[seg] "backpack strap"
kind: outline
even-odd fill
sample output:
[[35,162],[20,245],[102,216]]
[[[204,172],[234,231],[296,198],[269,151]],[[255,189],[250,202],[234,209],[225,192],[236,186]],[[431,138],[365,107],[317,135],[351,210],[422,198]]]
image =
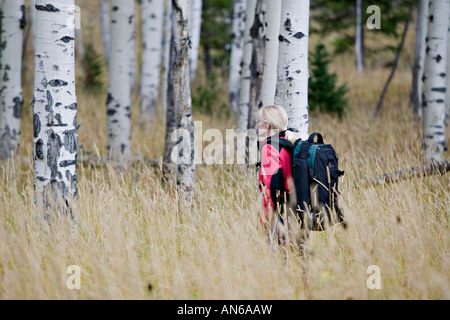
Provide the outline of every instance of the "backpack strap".
[[300,145],[298,150],[299,150],[296,157],[302,159],[307,159],[308,157],[309,150],[312,144],[313,143],[308,142],[304,142],[300,141],[299,143]]
[[317,143],[322,144],[324,143],[323,137],[320,133],[316,132],[315,132],[313,133],[312,133],[308,139],[308,143],[309,142],[313,143],[314,141],[314,139],[317,135]]

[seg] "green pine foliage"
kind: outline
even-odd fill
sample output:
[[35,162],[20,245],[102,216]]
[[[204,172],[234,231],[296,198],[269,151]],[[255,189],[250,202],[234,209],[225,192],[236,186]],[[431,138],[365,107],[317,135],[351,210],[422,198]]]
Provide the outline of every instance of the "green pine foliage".
[[[356,0],[311,0],[310,35],[315,34],[322,36],[333,34],[335,39],[331,42],[333,49],[332,54],[342,54],[354,51],[356,16]],[[408,8],[412,0],[380,0],[374,1],[362,0],[361,11],[362,16],[361,22],[363,26],[363,40],[364,54],[367,56],[375,56],[382,51],[394,51],[395,53],[396,48],[388,45],[381,45],[377,42],[373,45],[368,41],[364,40],[382,35],[392,39],[397,39],[401,36],[398,32],[400,26],[404,25],[408,15]],[[371,11],[367,12],[367,8],[371,5],[377,5],[380,9],[380,29],[370,30],[365,27],[367,20],[372,15]]]
[[345,96],[349,89],[344,85],[337,86],[337,74],[329,72],[328,67],[330,60],[328,52],[323,44],[318,44],[315,48],[314,52],[310,54],[311,76],[309,80],[309,93],[308,91],[309,111],[319,110],[320,112],[333,113],[337,114],[340,119],[343,117],[348,106],[348,101]]
[[103,82],[101,78],[103,70],[102,67],[102,58],[100,54],[96,52],[91,42],[89,42],[86,47],[82,62],[84,69],[84,79],[83,88],[89,93],[98,93],[103,87]]
[[192,101],[193,109],[197,111],[202,114],[213,115],[217,117],[221,117],[223,115],[227,116],[228,109],[224,103],[218,103],[221,101],[220,94],[221,89],[219,87],[218,80],[218,76],[216,72],[212,71],[207,80],[207,84],[203,86],[199,84],[192,92]]

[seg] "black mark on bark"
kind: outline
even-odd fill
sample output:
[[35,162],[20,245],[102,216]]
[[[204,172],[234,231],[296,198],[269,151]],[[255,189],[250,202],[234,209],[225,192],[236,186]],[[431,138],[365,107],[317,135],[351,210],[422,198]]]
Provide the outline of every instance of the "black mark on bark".
[[41,123],[38,115],[37,114],[33,114],[33,124],[34,138],[37,138],[40,132],[41,128]]
[[23,99],[22,99],[19,97],[15,97],[13,100],[14,104],[13,109],[13,117],[20,119],[21,117],[21,112],[23,104]]
[[53,4],[48,4],[44,6],[45,5],[37,5],[36,3],[35,8],[38,10],[42,11],[55,12],[59,12],[60,10],[52,5]]
[[51,176],[50,174],[52,180],[57,178],[58,176],[58,160],[60,156],[60,150],[62,143],[60,137],[51,130],[50,131],[47,143],[47,164],[50,169],[51,173]]
[[301,32],[298,32],[296,33],[292,36],[298,39],[300,39],[304,37],[306,35]]
[[20,28],[23,29],[24,29],[27,23],[26,20],[25,6],[23,5],[21,5],[21,9],[22,15],[21,19],[19,20],[20,24]]
[[35,154],[38,159],[44,159],[43,148],[43,141],[42,139],[38,139],[35,145]]
[[77,161],[75,160],[65,160],[61,161],[59,165],[61,166],[59,167],[66,167],[74,165],[76,165]]
[[63,132],[64,134],[64,145],[65,149],[71,153],[72,153],[76,152],[77,148],[78,137],[77,134],[76,129],[72,130],[67,130]]
[[290,19],[288,18],[287,18],[284,23],[284,28],[287,30],[291,30],[292,24]]
[[51,112],[52,111],[53,99],[53,98],[49,90],[47,90],[46,94],[47,102],[48,102],[46,106],[45,105],[45,109],[47,112]]
[[290,41],[283,36],[281,35],[279,35],[278,40],[281,42],[292,43]]
[[69,36],[65,36],[59,40],[63,41],[65,43],[69,43],[71,41],[76,39],[74,38]]
[[68,83],[67,82],[60,79],[53,79],[48,82],[48,84],[51,86],[56,87],[67,86]]
[[77,108],[77,103],[73,103],[67,106],[65,106],[65,109],[76,110]]

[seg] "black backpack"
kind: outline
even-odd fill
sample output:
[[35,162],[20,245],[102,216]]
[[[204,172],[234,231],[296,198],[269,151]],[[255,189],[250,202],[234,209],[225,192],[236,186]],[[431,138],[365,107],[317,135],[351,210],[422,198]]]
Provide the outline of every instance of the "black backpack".
[[[338,169],[338,156],[333,147],[329,144],[324,144],[322,135],[316,132],[311,134],[307,141],[298,140],[294,143],[291,155],[291,163],[297,201],[297,212],[301,220],[306,223],[309,229],[313,231],[321,231],[339,223],[343,223],[345,228],[343,211],[338,204],[339,193],[338,188],[338,183],[339,177],[345,173]],[[315,137],[317,137],[317,142],[313,142]]]

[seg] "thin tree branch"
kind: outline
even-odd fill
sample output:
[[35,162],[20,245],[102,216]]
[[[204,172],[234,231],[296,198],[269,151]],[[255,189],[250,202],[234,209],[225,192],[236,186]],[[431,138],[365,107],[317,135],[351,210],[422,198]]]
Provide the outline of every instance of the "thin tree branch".
[[411,2],[407,19],[405,23],[405,25],[400,44],[399,44],[394,62],[391,72],[391,73],[386,82],[378,102],[376,108],[374,116],[374,120],[378,115],[379,113],[386,93],[389,85],[393,77],[397,67],[401,51],[403,47],[405,38],[407,33],[409,23],[411,19],[414,5],[414,1],[411,1]]

